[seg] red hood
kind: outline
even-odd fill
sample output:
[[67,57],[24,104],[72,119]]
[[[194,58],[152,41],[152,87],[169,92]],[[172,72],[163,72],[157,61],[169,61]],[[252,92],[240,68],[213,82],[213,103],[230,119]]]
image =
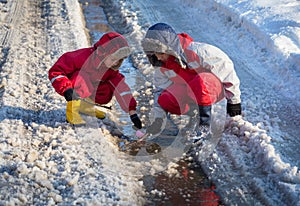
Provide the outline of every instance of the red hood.
[[94,44],[94,48],[98,48],[99,46],[106,47],[109,42],[113,39],[115,38],[119,38],[120,39],[119,44],[120,42],[120,47],[124,46],[128,46],[128,44],[125,38],[120,34],[116,32],[109,32],[105,34]]
[[128,57],[130,54],[130,49],[126,39],[120,34],[116,32],[109,32],[105,34],[94,44],[94,49],[95,49],[92,60],[93,62],[92,64],[95,69],[98,68],[99,70],[100,66],[102,68],[106,66],[103,63],[105,59],[109,56],[113,55],[115,59],[122,59]]
[[181,44],[184,50],[185,49],[186,49],[191,42],[193,42],[193,38],[188,35],[189,34],[184,33],[180,33],[179,35],[178,33],[178,36],[180,40]]

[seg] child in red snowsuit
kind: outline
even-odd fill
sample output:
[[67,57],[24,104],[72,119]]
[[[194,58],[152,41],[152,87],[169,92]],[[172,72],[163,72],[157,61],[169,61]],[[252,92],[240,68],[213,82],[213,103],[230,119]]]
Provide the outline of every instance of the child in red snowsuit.
[[81,113],[88,115],[95,116],[100,119],[105,118],[105,113],[92,105],[95,103],[100,104],[109,103],[114,95],[123,110],[129,113],[131,119],[135,127],[141,128],[142,124],[136,112],[137,103],[132,94],[129,87],[125,82],[125,78],[118,70],[122,63],[122,61],[130,55],[130,49],[126,40],[123,36],[115,32],[108,32],[101,37],[99,41],[94,44],[93,47],[80,49],[75,51],[68,52],[62,55],[50,69],[48,73],[52,85],[57,93],[65,97],[67,103],[66,114],[66,118],[69,123],[75,125],[81,125],[85,123],[80,114]]

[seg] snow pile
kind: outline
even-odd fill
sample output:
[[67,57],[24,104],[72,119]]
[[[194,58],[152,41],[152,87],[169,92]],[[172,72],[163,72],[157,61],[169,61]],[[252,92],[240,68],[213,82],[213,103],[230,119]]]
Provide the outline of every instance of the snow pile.
[[[173,26],[177,32],[186,32],[193,36],[196,40],[203,41],[219,46],[229,54],[235,62],[237,71],[240,76],[244,111],[243,117],[229,118],[226,122],[226,129],[222,139],[216,151],[210,158],[201,163],[204,169],[217,185],[217,190],[227,204],[247,205],[258,204],[267,205],[298,204],[300,200],[299,191],[300,164],[297,151],[299,146],[299,119],[296,114],[299,95],[299,58],[299,35],[297,6],[287,10],[290,15],[285,15],[286,10],[277,10],[288,3],[284,1],[274,1],[266,3],[257,1],[197,1],[193,0],[185,1],[162,1],[140,2],[116,0],[107,2],[114,3],[114,10],[121,11],[110,16],[110,22],[131,37],[131,33],[143,34],[149,26],[157,22],[166,22]],[[142,61],[144,57],[140,56],[132,58],[135,64],[145,75],[150,75],[151,71]],[[122,24],[127,26],[125,30],[118,26],[119,18],[123,19]],[[140,35],[136,35],[135,44],[140,41]],[[291,5],[298,5],[298,2],[286,1]],[[290,36],[284,31],[292,31]],[[287,39],[294,44],[286,44]],[[136,26],[143,30],[135,30]],[[134,10],[136,15],[130,15]],[[270,30],[277,27],[277,30]],[[291,104],[286,104],[287,100]]]
[[[274,2],[272,1],[263,1],[259,0],[255,1],[234,1],[236,0],[227,1],[217,0],[216,2],[223,8],[228,10],[227,16],[235,14],[239,16],[240,22],[244,28],[248,30],[256,36],[261,45],[269,49],[274,48],[276,55],[281,55],[287,58],[293,58],[295,55],[300,53],[299,40],[299,36],[300,32],[299,27],[299,17],[300,19],[299,9],[300,3],[296,1],[282,0]],[[295,68],[298,65],[294,64]]]
[[59,1],[0,1],[1,57],[1,68],[0,75],[1,79],[0,144],[0,205],[52,205],[59,204],[70,205],[74,204],[95,205],[103,204],[110,205],[143,205],[145,201],[143,197],[145,194],[141,180],[143,168],[141,163],[129,159],[119,152],[106,125],[100,125],[100,128],[73,128],[65,122],[65,99],[55,93],[47,77],[47,71],[63,52],[89,46],[78,1],[73,0]]
[[[266,81],[270,82],[277,89],[282,90],[282,92],[286,93],[286,98],[291,96],[295,99],[299,99],[300,95],[298,88],[300,87],[299,81],[300,61],[300,15],[299,11],[300,3],[299,1],[282,0],[278,1],[264,1],[260,0],[252,1],[241,1],[231,0],[229,1],[219,0],[209,2],[214,2],[213,7],[227,19],[228,23],[232,22],[234,25],[238,25],[245,33],[243,34],[252,37],[254,42],[259,46],[245,52],[257,59],[261,59],[260,63],[266,68],[260,69],[255,69],[256,73],[264,77],[271,75],[265,73],[272,73],[272,78],[266,78]],[[239,42],[247,51],[249,42],[239,41]],[[238,39],[244,40],[244,38],[238,37]],[[262,51],[257,51],[260,47]]]

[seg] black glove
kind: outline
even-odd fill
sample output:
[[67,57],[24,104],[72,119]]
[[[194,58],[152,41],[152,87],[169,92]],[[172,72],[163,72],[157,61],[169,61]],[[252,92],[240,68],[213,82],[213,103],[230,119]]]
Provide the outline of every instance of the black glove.
[[241,115],[241,111],[242,109],[241,110],[241,105],[240,103],[236,104],[231,104],[227,103],[227,113],[232,117],[237,115]]
[[66,100],[66,101],[79,100],[80,98],[80,96],[71,88],[69,89],[68,89],[64,92],[64,96]]
[[137,114],[132,114],[134,115],[130,115],[130,118],[132,122],[136,128],[141,129],[142,127],[142,123]]
[[161,118],[156,118],[154,121],[146,130],[147,133],[154,135],[160,132],[162,127],[163,119]]

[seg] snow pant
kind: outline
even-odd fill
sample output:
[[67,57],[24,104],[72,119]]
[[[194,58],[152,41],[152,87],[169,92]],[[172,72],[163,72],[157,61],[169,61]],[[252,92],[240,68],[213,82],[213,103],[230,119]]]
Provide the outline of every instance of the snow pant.
[[224,98],[224,93],[222,84],[218,78],[211,73],[201,73],[185,85],[183,84],[178,84],[174,83],[161,93],[158,99],[158,104],[166,111],[172,114],[178,114],[176,115],[186,114],[189,110],[190,105],[198,105],[199,116],[200,120],[200,124],[210,124],[211,109],[211,105],[219,101]]
[[158,102],[161,107],[165,110],[170,113],[179,115],[184,114],[189,110],[189,104],[195,104],[203,106],[209,106],[219,101],[224,98],[224,94],[223,85],[217,77],[211,73],[200,73],[194,78],[186,84],[177,84],[175,83],[171,85],[162,92],[158,98]]
[[192,99],[189,96],[187,92],[187,86],[182,84],[172,84],[172,85],[162,92],[158,98],[158,104],[166,111],[172,114],[176,114],[178,115],[185,114],[189,109],[189,104],[193,103]]
[[[130,89],[131,88],[127,88],[128,86],[123,83],[124,84],[121,84],[122,82],[115,87],[111,84],[108,82],[103,81],[105,82],[101,82],[97,85],[97,89],[88,97],[91,99],[96,103],[99,104],[106,104],[110,102],[114,96],[119,104],[119,105],[123,111],[127,112],[131,110],[136,110],[136,101],[132,95]],[[124,86],[126,87],[124,89],[123,85]]]
[[90,98],[94,100],[96,103],[101,104],[105,104],[109,103],[112,99],[114,94],[114,89],[112,85],[111,87],[111,84],[104,82],[99,84],[96,91]]
[[188,83],[187,92],[189,96],[193,99],[193,101],[199,105],[206,106],[208,106],[220,101],[221,100],[225,97],[224,92],[223,85],[221,81],[212,73],[208,72],[201,72],[190,81]]
[[96,103],[101,104],[106,104],[110,102],[113,96],[115,88],[114,90],[113,86],[109,83],[104,81],[95,83],[88,81],[84,80],[90,78],[83,72],[78,72],[73,74],[73,75],[70,79],[75,90],[82,98],[89,98]]

